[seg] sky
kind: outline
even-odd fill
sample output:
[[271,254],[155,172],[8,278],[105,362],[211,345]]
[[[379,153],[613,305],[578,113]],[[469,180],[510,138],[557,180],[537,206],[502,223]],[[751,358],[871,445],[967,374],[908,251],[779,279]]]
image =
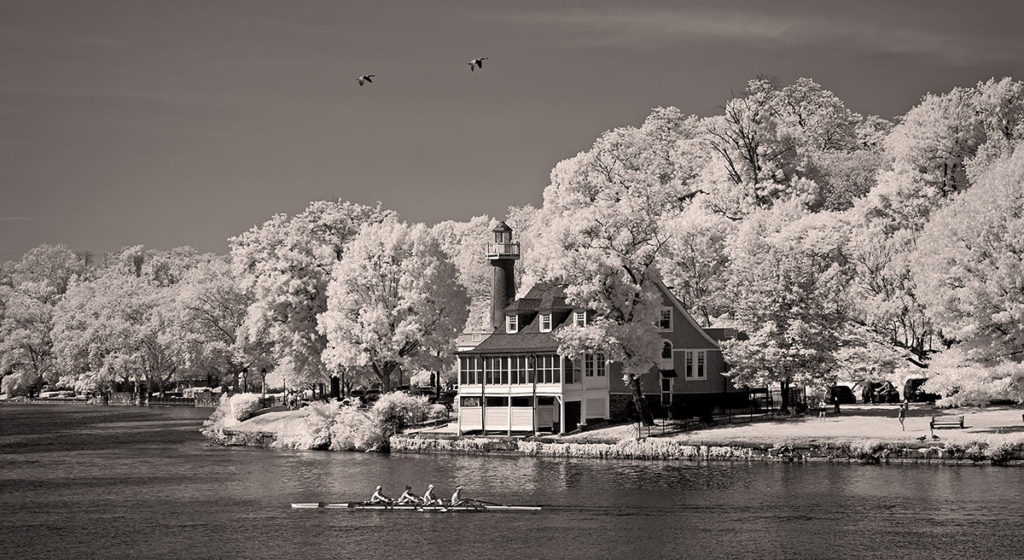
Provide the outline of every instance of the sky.
[[[890,118],[908,111],[926,92],[940,93],[993,77],[1024,79],[1024,2],[941,0],[610,2],[499,1],[189,0],[0,0],[0,260],[13,259],[40,243],[64,243],[76,250],[104,252],[139,243],[159,250],[188,244],[202,251],[226,252],[229,239],[278,213],[297,214],[313,199],[341,199],[368,204],[380,201],[409,221],[433,223],[483,214],[503,216],[508,205],[540,204],[553,165],[588,148],[604,129],[639,124],[653,107],[671,105],[696,115],[712,115],[753,76],[773,75],[783,84],[808,76],[839,95],[853,111]],[[488,56],[482,69],[470,73],[467,61]],[[374,83],[359,87],[356,77],[376,73]]]

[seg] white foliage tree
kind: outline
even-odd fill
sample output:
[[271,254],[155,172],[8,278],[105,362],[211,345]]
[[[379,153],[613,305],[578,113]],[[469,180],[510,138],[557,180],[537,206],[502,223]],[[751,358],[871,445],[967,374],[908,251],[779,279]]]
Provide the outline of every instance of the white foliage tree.
[[327,310],[327,289],[334,266],[342,258],[345,246],[366,223],[377,223],[395,214],[380,207],[369,207],[348,202],[316,201],[296,216],[277,215],[264,223],[230,240],[233,267],[244,291],[252,296],[253,302],[249,307],[243,332],[245,344],[260,345],[265,338],[272,344],[275,354],[273,362],[281,362],[287,359],[305,378],[318,378],[327,382],[332,373],[324,367],[322,356],[327,346],[327,338],[317,327],[317,317]]
[[946,336],[958,340],[970,358],[982,362],[995,362],[1001,360],[1024,361],[1024,143],[1019,143],[1016,152],[993,163],[974,186],[936,213],[921,234],[912,261],[913,277],[918,287],[917,293],[928,315]]
[[377,224],[369,224],[346,246],[344,255],[334,268],[327,294],[327,310],[319,316],[320,332],[329,341],[322,358],[332,368],[370,368],[385,391],[392,387],[396,370],[438,369],[449,361],[454,349],[454,339],[466,323],[469,301],[465,289],[459,281],[457,269],[429,229],[421,224],[410,226],[390,219]]
[[833,384],[838,374],[838,352],[843,342],[843,331],[846,326],[847,292],[850,270],[844,253],[849,234],[847,225],[831,213],[806,214],[795,200],[750,214],[729,245],[731,269],[727,294],[737,326],[748,338],[723,342],[723,354],[732,367],[733,379],[740,386],[763,386],[779,382],[783,390],[782,409],[788,408],[788,387],[794,383],[805,386],[824,386]]
[[655,264],[667,241],[663,219],[685,207],[696,191],[692,183],[694,176],[677,165],[681,140],[696,137],[695,123],[674,109],[656,109],[640,127],[619,128],[602,134],[591,149],[557,165],[551,173],[551,183],[544,191],[544,204],[538,215],[534,253],[530,263],[539,279],[565,285],[568,301],[576,307],[594,312],[586,327],[560,329],[560,353],[567,355],[601,352],[611,361],[622,363],[625,383],[632,389],[635,405],[644,422],[653,422],[637,379],[656,365],[662,348],[654,328],[661,300],[655,282],[660,278]]

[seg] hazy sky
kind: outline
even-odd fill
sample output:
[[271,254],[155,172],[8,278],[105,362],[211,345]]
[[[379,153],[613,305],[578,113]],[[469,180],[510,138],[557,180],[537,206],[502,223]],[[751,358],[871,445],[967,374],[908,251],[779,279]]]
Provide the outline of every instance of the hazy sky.
[[[807,75],[835,92],[855,111],[889,117],[905,112],[927,91],[941,92],[992,77],[1024,78],[1024,3],[971,1],[731,2],[447,2],[194,0],[0,0],[0,259],[10,259],[45,241],[99,252],[139,243],[159,249],[188,244],[202,250],[226,251],[226,239],[279,212],[296,213],[313,199],[340,198],[368,204],[379,200],[411,221],[463,220],[478,214],[503,215],[507,205],[539,204],[552,165],[587,148],[603,129],[640,122],[653,106],[674,105],[688,113],[711,114],[756,74],[772,74],[785,83]],[[467,60],[487,55],[484,70],[470,73]],[[361,87],[354,80],[363,73],[378,74],[374,84]]]

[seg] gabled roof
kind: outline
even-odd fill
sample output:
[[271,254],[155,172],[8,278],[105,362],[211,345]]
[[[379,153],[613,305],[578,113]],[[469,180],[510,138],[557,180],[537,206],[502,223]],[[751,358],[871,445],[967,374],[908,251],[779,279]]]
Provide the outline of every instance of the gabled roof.
[[717,341],[709,335],[709,333],[695,321],[682,304],[681,300],[672,293],[662,281],[656,279],[655,284],[658,288],[672,304],[677,311],[679,315],[683,317],[703,338],[717,348],[719,345]]
[[[463,354],[539,352],[556,352],[559,344],[554,335],[569,318],[565,317],[559,324],[552,324],[552,332],[540,332],[539,319],[535,314],[539,311],[548,312],[552,311],[571,310],[565,303],[564,287],[547,283],[538,283],[532,287],[524,297],[518,299],[505,308],[506,313],[520,316],[519,331],[511,335],[502,328],[496,330],[471,350],[459,353]],[[559,320],[553,316],[553,321]]]
[[[538,317],[528,315],[539,311],[572,311],[573,307],[566,303],[564,287],[546,283],[538,283],[522,298],[518,299],[504,309],[509,313],[520,315],[519,331],[511,335],[502,328],[496,330],[471,350],[459,352],[459,354],[490,354],[511,353],[556,352],[559,344],[555,334],[571,322],[570,316],[561,317],[559,323],[553,324],[551,332],[540,332]],[[717,348],[719,340],[724,340],[735,336],[733,329],[710,329],[714,337],[705,329],[700,326],[686,310],[680,300],[659,280],[656,285],[676,310],[699,335]],[[553,316],[553,321],[559,319]]]

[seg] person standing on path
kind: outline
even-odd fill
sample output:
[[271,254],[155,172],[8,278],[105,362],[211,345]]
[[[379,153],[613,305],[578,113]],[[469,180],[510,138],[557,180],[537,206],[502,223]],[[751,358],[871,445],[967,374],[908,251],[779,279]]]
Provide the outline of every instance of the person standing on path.
[[898,420],[901,427],[901,431],[905,431],[905,421],[906,415],[909,405],[905,400],[904,402],[900,403],[898,410]]

